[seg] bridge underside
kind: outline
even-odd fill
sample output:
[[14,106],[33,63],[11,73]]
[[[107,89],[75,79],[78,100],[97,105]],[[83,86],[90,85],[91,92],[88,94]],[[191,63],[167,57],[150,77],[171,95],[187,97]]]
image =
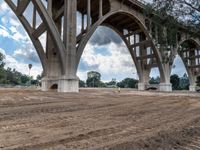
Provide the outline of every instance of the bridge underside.
[[[138,1],[126,0],[59,0],[49,0],[45,2],[42,0],[17,0],[5,0],[17,16],[29,35],[36,49],[42,63],[44,71],[44,77],[42,81],[42,91],[48,91],[53,86],[58,85],[58,92],[78,92],[79,90],[78,84],[79,80],[76,74],[80,59],[84,49],[88,41],[97,28],[102,25],[112,28],[122,39],[128,48],[133,61],[135,63],[139,78],[138,90],[145,90],[148,86],[150,72],[153,67],[158,67],[160,74],[160,80],[159,91],[173,91],[170,82],[170,77],[173,60],[178,53],[184,61],[190,81],[190,90],[195,92],[196,84],[196,78],[200,73],[200,44],[199,39],[192,39],[184,29],[180,28],[174,40],[176,40],[176,44],[170,44],[170,42],[164,47],[161,46],[161,35],[165,35],[168,34],[168,29],[163,24],[159,24],[150,18],[144,15],[144,5]],[[33,5],[32,22],[28,22],[29,18],[24,15],[25,12],[29,5]],[[77,12],[81,13],[81,31],[77,33]],[[46,41],[46,48],[43,47],[40,41],[40,38],[44,33],[47,38]],[[38,25],[37,18],[40,17],[42,21]],[[167,51],[162,49],[167,49]]]

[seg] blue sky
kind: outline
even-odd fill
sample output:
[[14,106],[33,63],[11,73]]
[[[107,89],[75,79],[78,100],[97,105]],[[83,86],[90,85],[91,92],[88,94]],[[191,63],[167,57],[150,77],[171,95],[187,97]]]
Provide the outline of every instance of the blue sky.
[[[127,77],[133,77],[137,78],[137,72],[135,66],[127,49],[125,45],[117,34],[109,28],[105,27],[99,27],[91,38],[86,47],[82,56],[77,75],[85,81],[87,72],[93,70],[100,72],[102,75],[102,81],[108,81],[115,77],[117,80],[121,80]],[[35,77],[42,72],[41,64],[36,52],[28,36],[20,23],[9,7],[5,4],[4,0],[0,0],[0,50],[6,57],[5,61],[6,63],[6,67],[14,68],[19,71],[25,74],[28,74],[28,64],[30,63],[34,65],[31,71],[31,75]],[[185,69],[181,60],[178,56],[175,62],[175,69],[173,69],[172,73],[175,73],[181,76],[185,73]],[[151,70],[151,76],[157,76],[160,74],[157,68]],[[45,36],[41,36],[41,41],[45,46]],[[78,29],[80,29],[80,20],[78,20]]]

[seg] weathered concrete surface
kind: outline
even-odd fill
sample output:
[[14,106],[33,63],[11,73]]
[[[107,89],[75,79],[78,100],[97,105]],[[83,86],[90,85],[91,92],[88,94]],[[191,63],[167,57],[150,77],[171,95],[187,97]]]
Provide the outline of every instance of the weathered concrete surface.
[[32,150],[53,150],[51,149],[60,150],[98,149],[129,150],[167,150],[175,149],[182,150],[187,148],[194,149],[194,145],[198,146],[198,140],[200,136],[200,94],[183,93],[139,92],[131,90],[122,90],[119,94],[116,89],[95,89],[82,90],[77,94],[70,94],[58,93],[54,91],[50,92],[45,92],[22,90],[8,90],[0,89],[0,150],[19,150],[23,149]]

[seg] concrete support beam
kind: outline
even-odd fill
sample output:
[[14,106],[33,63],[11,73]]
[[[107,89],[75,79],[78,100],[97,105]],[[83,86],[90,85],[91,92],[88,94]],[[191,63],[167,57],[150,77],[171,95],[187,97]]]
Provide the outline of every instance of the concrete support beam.
[[32,33],[33,35],[36,39],[40,37],[46,30],[46,27],[44,23],[41,23],[37,29],[34,29],[36,30]]
[[65,74],[60,77],[58,83],[58,92],[78,92],[79,90],[79,86],[78,82],[79,80],[77,76],[76,75],[76,42],[77,44],[76,37],[76,20],[77,4],[77,0],[65,0],[64,15],[64,35],[63,39],[66,50],[65,60],[66,60],[65,64],[66,70]]
[[197,76],[194,75],[191,69],[189,69],[188,72],[190,84],[189,89],[190,92],[195,92],[197,89],[196,82]]
[[159,91],[166,92],[172,92],[172,84],[170,83],[160,83],[159,86]]
[[138,43],[136,43],[132,45],[129,46],[132,48],[134,48],[138,46],[145,45],[147,46],[145,47],[151,46],[152,42],[151,44],[151,40],[144,40],[146,41],[142,41]]
[[51,5],[53,5],[53,1],[52,0],[48,0],[48,4],[47,9],[48,13],[52,18],[52,12],[53,14],[52,10],[53,6]]
[[77,78],[72,79],[67,77],[67,79],[64,75],[63,77],[59,79],[58,86],[58,92],[78,92],[79,90],[79,79]]
[[18,0],[18,2],[17,11],[18,15],[22,15],[28,6],[30,2],[30,0]]
[[146,87],[147,83],[138,83],[138,90],[141,91],[145,91],[146,89]]
[[139,60],[151,58],[155,58],[155,55],[154,54],[150,54],[148,55],[143,55],[136,58]]
[[196,92],[196,86],[192,85],[190,86],[189,87],[189,91],[192,92]]
[[139,29],[134,31],[127,33],[129,34],[123,35],[126,37],[135,36],[133,35],[138,34],[142,32],[142,31],[143,30]]
[[37,17],[36,15],[37,13],[35,6],[33,9],[33,16],[32,25],[33,29],[36,29],[36,25],[37,19],[36,21]]
[[91,23],[91,0],[87,0],[87,31],[89,31]]
[[148,84],[150,77],[149,79],[150,70],[147,70],[142,67],[142,69],[140,73],[139,74],[139,78],[138,89],[139,91],[143,91],[147,89],[146,88]]
[[103,15],[103,0],[99,0],[99,20]]
[[53,20],[57,20],[57,19],[62,17],[64,13],[64,5],[55,13],[53,18],[55,19]]
[[49,86],[49,79],[45,77],[41,80],[42,86],[41,87],[41,91],[45,92],[49,90],[50,86],[49,88],[50,84]]
[[52,39],[54,46],[55,49],[57,49],[59,56],[59,60],[61,65],[62,71],[63,74],[65,71],[65,48],[63,43],[60,37],[60,34],[57,29],[55,23],[52,19],[52,18],[47,11],[42,2],[38,0],[37,2],[36,0],[34,1],[32,0],[33,5],[35,6],[41,18],[45,24],[48,31]]
[[82,22],[81,25],[81,33],[85,32],[84,31],[84,14],[82,14],[81,21]]

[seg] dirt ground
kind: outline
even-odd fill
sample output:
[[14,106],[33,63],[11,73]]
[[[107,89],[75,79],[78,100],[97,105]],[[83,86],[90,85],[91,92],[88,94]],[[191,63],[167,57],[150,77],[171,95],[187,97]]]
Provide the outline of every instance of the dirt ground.
[[131,90],[123,90],[119,93],[114,89],[83,89],[77,94],[66,94],[54,92],[42,92],[34,90],[10,89],[0,89],[0,150],[80,150],[78,149],[86,150],[165,150],[200,150],[200,94],[196,93],[177,93],[179,92],[171,93],[141,92]]

